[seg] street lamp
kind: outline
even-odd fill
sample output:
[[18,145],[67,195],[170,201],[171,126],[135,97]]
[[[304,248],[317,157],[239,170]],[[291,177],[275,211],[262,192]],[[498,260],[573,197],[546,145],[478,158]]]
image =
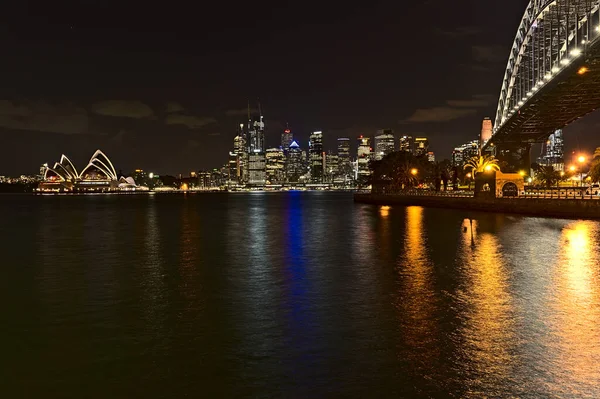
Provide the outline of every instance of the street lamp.
[[469,192],[471,189],[471,179],[472,175],[471,173],[467,173],[466,176],[468,180],[469,183],[468,188]]
[[416,176],[418,174],[418,170],[416,168],[412,168],[414,169],[411,169],[410,173],[414,176]]
[[582,155],[578,157],[578,160],[581,165],[580,168],[580,186],[583,187],[583,165],[586,161],[586,160],[585,156],[582,156]]

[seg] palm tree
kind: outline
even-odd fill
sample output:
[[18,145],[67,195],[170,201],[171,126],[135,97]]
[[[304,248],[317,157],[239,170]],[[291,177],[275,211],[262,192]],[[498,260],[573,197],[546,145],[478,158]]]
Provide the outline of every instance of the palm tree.
[[479,173],[490,171],[500,171],[499,160],[492,156],[488,155],[484,156],[480,155],[477,155],[468,160],[464,167],[465,171],[466,170],[470,169],[474,176]]
[[560,172],[555,170],[552,166],[540,166],[537,170],[535,175],[535,179],[537,183],[538,183],[546,188],[550,188],[556,186],[558,182],[562,179]]
[[592,182],[596,183],[596,182],[600,181],[600,147],[597,147],[594,153],[594,156],[588,176],[591,178]]

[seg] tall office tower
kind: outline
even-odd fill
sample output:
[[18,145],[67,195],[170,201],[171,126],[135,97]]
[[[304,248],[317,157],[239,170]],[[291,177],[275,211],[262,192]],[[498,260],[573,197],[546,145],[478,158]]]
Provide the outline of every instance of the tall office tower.
[[[235,179],[237,183],[241,184],[247,181],[247,151],[245,142],[245,138],[244,125],[240,123],[238,133],[234,139],[233,152],[236,156],[236,170]],[[231,153],[230,156],[231,159]]]
[[311,178],[311,182],[316,183],[322,183],[323,181],[324,170],[323,153],[323,137],[321,131],[315,131],[310,135],[309,142],[309,163]]
[[281,136],[281,147],[286,154],[287,152],[289,147],[293,140],[293,135],[288,126],[284,131]]
[[227,183],[230,186],[235,185],[239,183],[239,155],[234,151],[230,151],[228,160],[227,169],[227,176],[228,174]]
[[414,139],[414,155],[417,156],[425,156],[429,151],[429,147],[428,138],[418,137]]
[[426,155],[427,157],[428,162],[435,163],[435,156],[434,152],[429,151]]
[[549,136],[546,142],[542,146],[542,151],[538,160],[538,164],[545,166],[552,166],[555,170],[564,171],[564,148],[563,133],[561,129],[559,129]]
[[353,173],[350,156],[350,138],[337,138],[337,144],[338,166],[340,176],[344,178],[345,181],[347,179],[352,180],[353,178]]
[[374,156],[376,160],[380,160],[385,156],[395,151],[395,140],[392,129],[384,129],[382,130],[378,130],[378,134],[375,138],[374,142],[375,152]]
[[285,174],[285,160],[284,151],[280,148],[270,148],[266,150],[266,178],[268,183],[273,184],[279,184],[284,182]]
[[286,163],[286,178],[288,182],[294,183],[299,181],[301,176],[302,176],[306,173],[305,169],[305,165],[303,152],[300,147],[296,141],[292,141],[289,147]]
[[463,167],[464,165],[464,150],[462,146],[460,147],[455,147],[452,153],[452,158],[451,163],[452,161],[452,166],[459,169]]
[[455,148],[452,154],[452,163],[453,167],[462,168],[470,159],[479,155],[479,147],[480,143],[479,140],[473,140],[456,148]]
[[372,158],[372,150],[370,144],[370,138],[361,136],[358,138],[357,159],[357,180],[364,182],[370,175],[369,163]]
[[247,132],[248,170],[248,184],[255,186],[263,186],[266,182],[266,169],[265,146],[265,126],[262,113],[257,120],[250,117],[249,116]]
[[399,151],[413,153],[413,140],[412,136],[402,136],[399,140]]
[[326,154],[325,163],[325,181],[331,183],[338,179],[340,175],[339,164],[339,156],[330,152]]
[[493,127],[491,119],[489,117],[485,117],[482,124],[482,128],[480,136],[480,147],[482,147],[491,139],[493,132]]
[[47,168],[48,170],[48,165],[49,164],[45,163],[41,165],[39,171],[39,176],[40,180],[43,180],[45,176],[46,172]]

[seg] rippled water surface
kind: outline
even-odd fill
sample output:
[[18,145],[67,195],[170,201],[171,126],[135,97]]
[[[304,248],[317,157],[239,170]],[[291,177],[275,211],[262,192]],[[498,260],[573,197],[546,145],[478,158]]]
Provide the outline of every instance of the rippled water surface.
[[599,222],[543,219],[414,207],[382,207],[354,204],[351,195],[328,193],[60,196],[0,196],[0,351],[0,395],[4,397],[117,398],[202,397],[284,397],[288,398],[355,397],[444,397],[599,398],[600,394],[600,226]]

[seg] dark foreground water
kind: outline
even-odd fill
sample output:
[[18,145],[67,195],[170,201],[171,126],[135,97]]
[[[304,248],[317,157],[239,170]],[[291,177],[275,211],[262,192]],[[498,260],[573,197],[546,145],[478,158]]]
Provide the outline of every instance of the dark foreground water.
[[[600,225],[596,222],[556,220],[433,209],[356,205],[349,194],[315,193],[248,194],[61,196],[0,196],[0,398],[74,398],[283,397],[288,398],[445,397],[600,398]],[[473,236],[468,218],[473,217]]]

